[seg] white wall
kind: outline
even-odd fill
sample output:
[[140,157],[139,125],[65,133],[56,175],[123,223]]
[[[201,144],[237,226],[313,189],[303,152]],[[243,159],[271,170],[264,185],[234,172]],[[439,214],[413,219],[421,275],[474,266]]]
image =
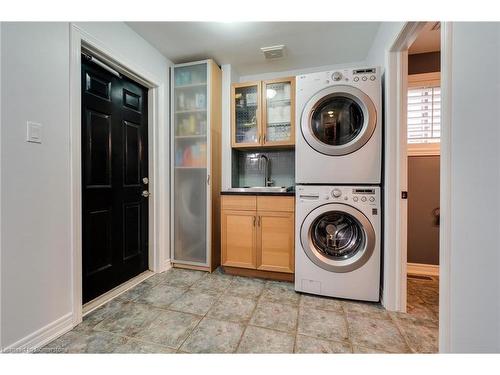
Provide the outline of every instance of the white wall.
[[327,71],[346,68],[363,67],[367,64],[362,61],[360,62],[354,62],[342,64],[328,65],[298,69],[294,70],[284,71],[270,72],[253,75],[240,76],[239,81],[241,82],[245,82],[261,80],[266,80],[299,75],[317,72]]
[[450,311],[449,336],[450,341],[448,350],[452,352],[500,352],[500,197],[500,104],[500,23],[453,23],[451,81],[452,92],[451,103],[451,209],[451,242],[449,290]]
[[[70,188],[69,79],[69,37],[70,25],[66,23],[3,23],[1,35],[1,172],[1,308],[1,344],[3,348],[25,341],[29,336],[72,314],[72,297],[70,222],[71,216]],[[82,23],[78,26],[139,66],[146,66],[149,71],[167,83],[169,62],[152,47],[125,25],[120,23]],[[43,144],[34,144],[25,142],[27,120],[43,123]],[[167,114],[163,125],[168,126]]]
[[[442,191],[442,200],[451,199],[450,225],[451,229],[451,249],[449,269],[449,282],[441,281],[441,296],[448,295],[447,301],[450,305],[446,315],[441,315],[440,328],[448,331],[444,337],[450,338],[443,349],[452,352],[500,352],[500,283],[499,271],[500,263],[500,200],[497,193],[500,189],[500,106],[500,80],[498,70],[500,63],[500,24],[476,23],[453,23],[451,67],[451,133],[450,192]],[[368,57],[369,62],[387,68],[388,59],[387,54],[405,23],[382,23]],[[393,283],[394,279],[387,276],[396,266],[393,252],[395,233],[394,218],[386,213],[395,211],[397,200],[386,194],[385,216],[384,283]],[[387,143],[391,129],[386,129],[385,151],[386,155],[386,171],[394,170],[394,166],[388,163],[388,154],[395,151],[394,145]],[[385,86],[385,95],[398,91],[395,85],[389,87]],[[386,177],[386,185],[397,183]]]
[[367,55],[366,61],[370,64],[374,64],[379,65],[384,67],[386,63],[386,55],[387,51],[389,51],[397,37],[402,30],[406,22],[382,22],[378,30],[374,40],[370,49]]

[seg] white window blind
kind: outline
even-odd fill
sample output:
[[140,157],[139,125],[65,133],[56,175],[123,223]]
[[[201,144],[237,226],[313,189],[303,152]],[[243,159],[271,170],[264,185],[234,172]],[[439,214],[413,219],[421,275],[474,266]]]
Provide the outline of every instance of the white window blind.
[[408,143],[413,144],[440,143],[440,125],[441,103],[441,91],[439,86],[427,86],[425,87],[411,87],[408,91]]

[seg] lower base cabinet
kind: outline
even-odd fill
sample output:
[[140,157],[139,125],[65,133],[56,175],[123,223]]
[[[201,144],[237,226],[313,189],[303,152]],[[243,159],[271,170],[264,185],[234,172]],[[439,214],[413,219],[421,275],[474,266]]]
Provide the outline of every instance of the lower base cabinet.
[[294,197],[272,196],[246,196],[222,195],[221,232],[222,266],[286,273],[294,273]]

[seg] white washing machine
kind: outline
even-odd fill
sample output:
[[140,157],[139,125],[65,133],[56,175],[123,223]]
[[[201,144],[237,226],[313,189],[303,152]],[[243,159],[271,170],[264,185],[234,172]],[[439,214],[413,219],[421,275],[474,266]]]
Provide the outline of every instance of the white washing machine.
[[298,76],[296,80],[296,184],[381,184],[382,135],[381,84],[379,68],[367,68],[365,69],[346,69]]
[[363,186],[297,186],[296,191],[295,279],[295,291],[327,296],[366,301],[379,301],[380,287],[380,272],[381,254],[380,241],[381,235],[380,188]]

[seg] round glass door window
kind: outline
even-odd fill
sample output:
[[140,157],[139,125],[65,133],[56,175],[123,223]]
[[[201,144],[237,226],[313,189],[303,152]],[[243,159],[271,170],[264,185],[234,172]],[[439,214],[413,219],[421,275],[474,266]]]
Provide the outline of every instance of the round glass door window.
[[342,96],[334,96],[325,99],[314,109],[311,115],[311,130],[315,137],[321,142],[330,146],[339,146],[347,144],[355,139],[362,131],[364,124],[364,118],[363,111],[359,104],[350,98]]
[[326,155],[337,156],[349,154],[356,151],[365,145],[371,137],[375,129],[377,121],[377,113],[371,99],[362,91],[354,87],[340,85],[329,87],[318,92],[306,104],[302,113],[301,122],[301,131],[307,143],[315,150]]
[[365,234],[358,220],[352,216],[344,212],[330,211],[319,216],[312,224],[310,228],[310,234],[312,242],[317,251],[326,257],[336,261],[346,260],[356,255],[359,251],[364,249],[366,241]]
[[331,203],[318,207],[306,216],[301,226],[300,237],[302,247],[308,258],[319,267],[332,272],[349,272],[361,267],[369,260],[375,249],[376,240],[374,227],[365,215],[355,208],[344,204]]

